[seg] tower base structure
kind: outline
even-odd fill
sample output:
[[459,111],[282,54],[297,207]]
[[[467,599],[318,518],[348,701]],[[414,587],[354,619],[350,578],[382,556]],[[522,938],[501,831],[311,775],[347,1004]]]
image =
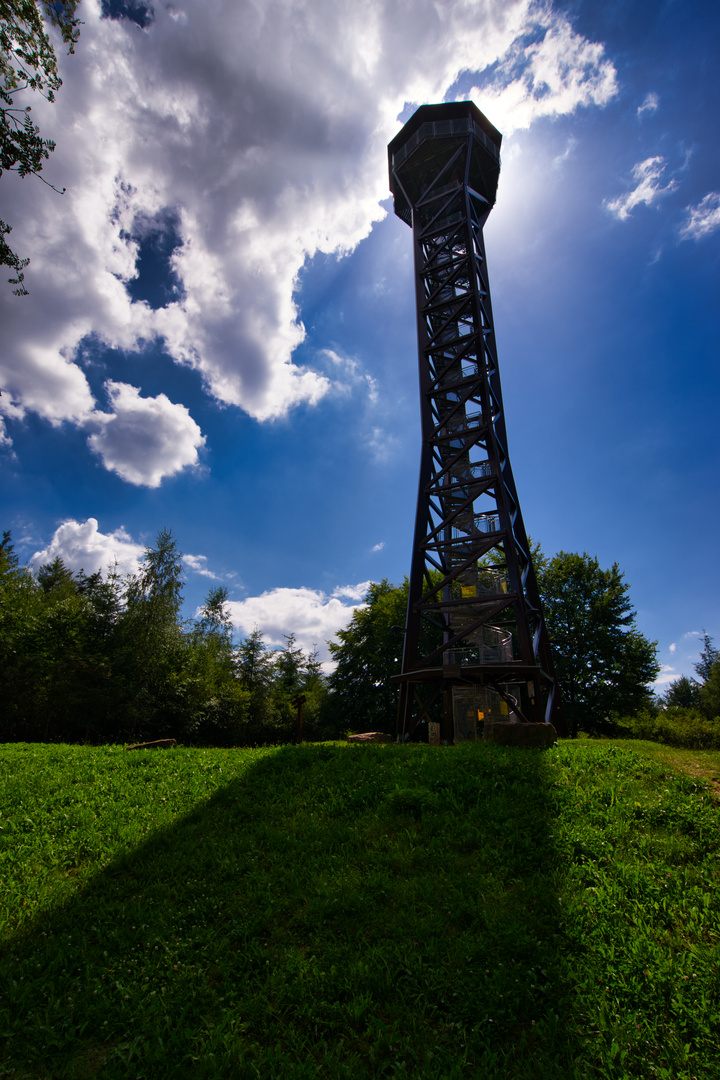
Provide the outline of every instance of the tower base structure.
[[501,136],[471,101],[421,106],[389,145],[390,184],[396,214],[413,229],[422,437],[421,462],[404,649],[399,684],[398,738],[405,740],[422,720],[440,724],[444,742],[476,737],[486,722],[552,723],[561,734],[565,728],[556,677],[528,542],[509,460],[483,233],[484,224],[495,201],[500,165]]

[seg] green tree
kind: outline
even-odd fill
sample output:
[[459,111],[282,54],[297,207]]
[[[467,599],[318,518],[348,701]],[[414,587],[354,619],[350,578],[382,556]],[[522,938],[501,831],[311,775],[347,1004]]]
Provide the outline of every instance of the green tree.
[[708,720],[720,719],[720,651],[714,646],[713,639],[703,630],[703,648],[701,652],[700,659],[695,665],[695,670],[703,682],[697,689],[698,703]]
[[73,572],[68,568],[60,557],[56,557],[51,563],[43,564],[36,573],[37,582],[46,596],[53,595],[56,600],[62,597],[76,594],[77,586]]
[[265,693],[272,682],[272,661],[268,654],[267,648],[262,631],[255,627],[251,634],[241,643],[236,652],[236,661],[238,676],[247,689],[254,693]]
[[357,731],[376,730],[394,735],[399,689],[390,678],[400,671],[408,597],[408,578],[399,587],[391,584],[386,580],[370,585],[362,606],[356,610],[347,628],[337,632],[338,642],[329,643],[331,654],[337,665],[329,679],[330,699],[328,706],[345,728]]
[[171,530],[163,529],[158,533],[154,548],[146,548],[142,557],[142,566],[134,587],[129,588],[128,603],[139,601],[146,624],[156,632],[176,630],[182,601],[182,556]]
[[720,660],[720,651],[714,646],[713,639],[708,635],[706,631],[703,631],[703,648],[701,652],[699,661],[694,665],[696,673],[699,675],[703,683],[707,682],[711,677],[714,669]]
[[296,645],[296,635],[292,633],[285,636],[286,643],[283,649],[275,652],[272,662],[273,681],[271,690],[272,720],[276,738],[295,738],[297,728],[297,707],[293,702],[301,695],[305,700],[302,706],[303,728],[303,739],[329,737],[336,733],[327,729],[327,715],[324,707],[327,694],[327,685],[319,663],[316,650],[308,654]]
[[[62,82],[58,73],[56,53],[49,33],[50,27],[57,31],[71,54],[78,39],[81,22],[75,15],[79,0],[0,0],[0,171],[16,171],[20,176],[39,175],[55,144],[42,138],[38,126],[30,119],[31,107],[16,105],[16,96],[28,89],[39,93],[52,103]],[[9,266],[16,274],[7,280],[17,287],[12,291],[17,295],[28,295],[24,284],[24,271],[30,260],[21,258],[9,246],[6,239],[12,227],[0,219],[0,265]]]
[[670,708],[682,708],[689,709],[698,707],[700,703],[700,687],[696,681],[686,676],[682,676],[669,684],[660,704]]
[[229,649],[232,641],[232,626],[230,616],[225,606],[228,598],[228,589],[224,586],[217,586],[210,589],[200,613],[198,628],[202,634],[212,637]]
[[597,559],[584,554],[560,552],[551,559],[536,559],[536,573],[564,705],[572,735],[581,729],[591,733],[599,733],[611,727],[613,714],[629,716],[651,703],[652,695],[649,685],[659,673],[655,642],[650,641],[635,628],[636,615],[629,598],[629,588],[616,562],[610,569],[602,569]]
[[115,672],[118,698],[115,707],[118,725],[116,736],[128,739],[149,739],[176,734],[179,711],[183,713],[183,695],[185,688],[186,639],[180,619],[182,596],[182,557],[171,530],[163,529],[157,534],[155,546],[145,548],[139,573],[124,581],[124,606],[118,626]]
[[241,685],[249,694],[247,742],[253,744],[257,744],[273,740],[269,733],[276,729],[276,721],[273,688],[275,668],[273,655],[269,652],[262,631],[256,626],[250,635],[235,650],[236,673]]
[[312,690],[319,686],[326,687],[326,681],[319,658],[318,650],[314,647],[312,652],[305,655],[304,668],[302,683],[302,690]]
[[27,718],[33,707],[33,694],[36,671],[32,657],[28,656],[27,647],[28,631],[40,606],[40,591],[28,567],[20,566],[10,532],[6,530],[0,543],[0,702],[0,740],[7,741],[22,736],[27,728]]
[[285,635],[286,643],[283,649],[275,653],[273,670],[275,688],[283,694],[291,697],[301,692],[306,666],[306,659],[304,651],[296,646],[296,635],[292,633],[289,635]]
[[236,660],[232,637],[232,625],[226,606],[228,592],[225,586],[217,586],[210,589],[195,624],[184,637],[185,648],[176,677],[182,692],[182,708],[176,713],[179,724],[177,734],[190,741],[213,745],[242,745],[248,741],[248,727],[250,692],[242,686],[236,671]]
[[700,688],[699,695],[701,708],[708,720],[720,720],[720,659],[712,668],[707,679]]
[[81,571],[75,574],[59,558],[39,568],[34,578],[28,568],[19,566],[8,532],[0,549],[0,699],[2,703],[2,738],[81,740],[101,738],[104,733],[103,719],[114,697],[111,676],[113,638],[120,602],[115,578],[105,582],[98,573],[88,577]]
[[700,681],[686,676],[682,676],[670,683],[659,705],[667,709],[676,709],[703,710],[710,720],[720,712],[720,707],[716,708],[713,704],[713,693],[709,686],[715,681],[720,654],[713,644],[713,639],[703,630],[703,648],[698,662],[694,665],[696,673],[700,676]]

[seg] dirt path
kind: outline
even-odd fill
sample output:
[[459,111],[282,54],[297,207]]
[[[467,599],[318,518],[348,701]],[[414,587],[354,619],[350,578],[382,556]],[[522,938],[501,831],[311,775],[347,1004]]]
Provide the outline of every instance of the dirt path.
[[705,782],[714,798],[720,801],[720,750],[693,750],[670,747],[660,744],[636,740],[617,740],[618,745],[632,748],[656,761],[661,762],[677,772],[682,772]]

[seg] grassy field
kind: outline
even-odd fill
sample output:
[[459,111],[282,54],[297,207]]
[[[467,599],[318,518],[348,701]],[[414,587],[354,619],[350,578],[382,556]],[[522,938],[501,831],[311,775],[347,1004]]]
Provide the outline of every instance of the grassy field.
[[720,809],[708,784],[720,773],[720,755],[694,752],[684,766],[647,744],[582,742],[546,751],[510,750],[474,743],[453,748],[323,745],[253,750],[190,750],[125,753],[120,747],[0,746],[0,1074],[17,1080],[215,1078],[302,1080],[313,1078],[531,1079],[717,1078],[720,1068]]
[[692,750],[636,740],[616,741],[615,745],[627,749],[635,750],[657,762],[668,766],[677,773],[683,773],[706,782],[711,794],[720,797],[720,750]]

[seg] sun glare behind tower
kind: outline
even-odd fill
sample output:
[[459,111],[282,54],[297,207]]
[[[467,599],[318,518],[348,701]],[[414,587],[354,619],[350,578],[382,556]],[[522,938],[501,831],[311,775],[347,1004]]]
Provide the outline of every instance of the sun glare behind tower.
[[443,741],[476,737],[478,720],[551,721],[561,733],[564,725],[556,678],[529,547],[509,459],[482,228],[495,201],[500,165],[501,136],[471,101],[421,106],[389,145],[390,184],[396,214],[413,228],[422,436],[420,473],[398,717],[398,737],[406,738],[421,719],[440,718]]

